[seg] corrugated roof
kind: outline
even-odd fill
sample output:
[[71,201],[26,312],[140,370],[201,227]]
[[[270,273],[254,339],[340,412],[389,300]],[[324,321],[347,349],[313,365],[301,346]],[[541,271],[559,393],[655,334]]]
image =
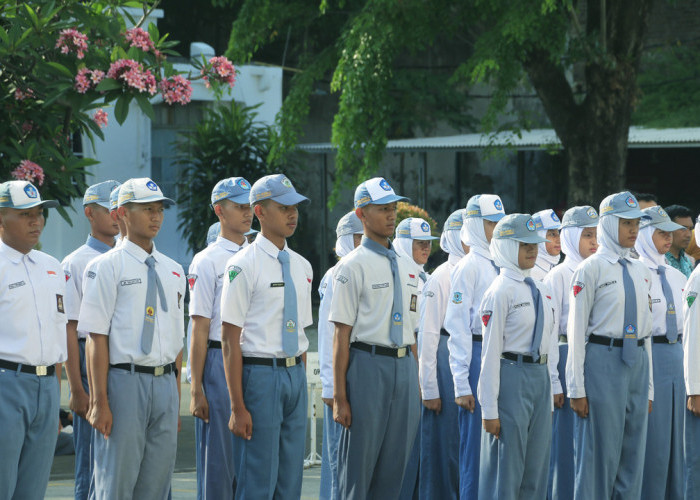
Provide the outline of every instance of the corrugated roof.
[[[388,141],[386,150],[390,152],[413,151],[453,150],[466,151],[484,149],[490,147],[508,147],[521,150],[536,149],[551,146],[557,147],[561,144],[553,129],[536,129],[529,131],[523,131],[520,135],[510,132],[503,132],[495,134],[468,134],[448,136],[393,140]],[[631,127],[629,133],[629,148],[674,147],[700,147],[700,128],[682,128],[658,129],[635,127]],[[329,153],[336,149],[329,143],[298,144],[298,149],[312,153]]]

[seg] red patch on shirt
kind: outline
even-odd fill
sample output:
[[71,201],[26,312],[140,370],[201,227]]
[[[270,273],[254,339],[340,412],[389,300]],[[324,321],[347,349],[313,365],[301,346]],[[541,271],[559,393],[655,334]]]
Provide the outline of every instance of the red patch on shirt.
[[409,278],[414,279],[415,279],[415,275],[413,274],[409,274]]
[[546,295],[547,298],[551,300],[551,296],[550,295]]
[[197,279],[197,275],[191,274],[187,276],[187,278],[190,290],[193,290],[194,287]]
[[65,274],[65,278],[66,282],[69,281],[70,277],[71,277],[70,273],[66,272]]
[[178,277],[179,278],[182,276],[178,273],[174,271],[172,271],[172,274]]
[[47,271],[48,276],[49,275],[54,275],[55,277],[56,273],[55,271],[48,270],[50,271]]
[[308,278],[307,277],[307,280],[310,284],[312,281],[312,279]]
[[482,322],[486,328],[487,327],[491,317],[492,313],[492,311],[486,311],[481,315]]
[[584,287],[585,285],[581,282],[575,282],[572,288],[574,297],[576,297],[581,291]]

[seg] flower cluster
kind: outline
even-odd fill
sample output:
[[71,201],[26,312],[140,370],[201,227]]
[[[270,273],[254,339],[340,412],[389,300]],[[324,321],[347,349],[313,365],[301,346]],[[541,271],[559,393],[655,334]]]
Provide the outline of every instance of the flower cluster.
[[107,77],[121,82],[125,84],[129,87],[143,93],[145,92],[152,96],[156,94],[156,80],[152,73],[148,70],[144,71],[142,65],[133,60],[127,59],[121,59],[112,63],[107,73]]
[[90,90],[95,88],[105,76],[104,72],[100,70],[91,70],[87,68],[81,68],[78,72],[75,78],[75,84],[74,86],[77,92],[83,94]]
[[165,102],[170,105],[177,103],[184,105],[190,102],[191,99],[192,89],[190,81],[179,75],[176,75],[168,79],[163,79],[159,84],[162,95]]
[[209,65],[202,68],[201,73],[205,82],[206,87],[210,88],[210,78],[221,83],[227,83],[230,88],[234,86],[236,73],[234,65],[225,56],[218,56],[210,59],[209,61]]
[[60,48],[62,54],[67,54],[71,52],[75,52],[78,59],[83,59],[86,51],[88,47],[87,42],[87,36],[84,34],[74,29],[65,29],[60,32],[55,48]]
[[31,88],[27,88],[23,90],[19,88],[17,88],[14,93],[14,97],[16,100],[21,101],[25,99],[34,97],[34,93],[32,89]]
[[10,173],[16,180],[26,180],[32,182],[36,181],[39,186],[43,184],[45,177],[43,169],[37,164],[28,160],[22,160],[18,166]]
[[98,109],[92,118],[95,123],[101,128],[107,126],[108,124],[108,114],[102,109]]
[[139,27],[137,27],[126,31],[125,36],[126,41],[130,43],[130,47],[135,47],[139,48],[145,52],[151,51],[155,51],[155,47],[153,42],[150,37],[150,34],[146,31]]

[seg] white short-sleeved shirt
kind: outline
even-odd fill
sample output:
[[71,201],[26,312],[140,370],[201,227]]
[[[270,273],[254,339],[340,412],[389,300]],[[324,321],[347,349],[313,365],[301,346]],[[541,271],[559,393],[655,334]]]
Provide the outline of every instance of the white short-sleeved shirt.
[[565,261],[554,267],[546,276],[543,281],[548,286],[559,317],[558,326],[558,335],[567,336],[567,323],[569,311],[569,298],[571,287],[571,280],[575,270]]
[[[335,268],[332,299],[329,321],[352,326],[350,341],[390,347],[395,347],[390,338],[394,289],[394,280],[388,258],[360,245],[342,259]],[[410,259],[397,254],[397,259],[402,287],[403,319],[403,346],[415,344],[415,331],[418,326],[418,292],[420,279],[416,272],[416,264]]]
[[25,255],[0,241],[0,315],[2,322],[0,329],[0,359],[17,363],[39,366],[52,365],[67,360],[65,299],[65,278],[60,264],[55,258],[34,249]]
[[[241,349],[244,356],[252,357],[281,358],[287,357],[283,348],[282,334],[284,301],[284,283],[281,264],[277,259],[279,249],[260,232],[253,243],[230,258],[226,265],[221,301],[221,317],[222,321],[242,328],[241,337]],[[289,248],[286,243],[284,249],[288,252],[290,259],[290,270],[297,297],[297,310],[298,350],[296,355],[300,355],[308,349],[308,340],[303,329],[313,323],[311,307],[311,285],[313,277],[312,267],[306,259]]]
[[[658,273],[658,266],[647,259],[643,257],[639,260],[649,268],[651,276],[651,285],[649,293],[651,299],[652,317],[652,336],[666,336],[666,322],[667,302],[663,290],[660,277]],[[678,333],[682,335],[683,329],[683,317],[680,312],[683,299],[683,292],[686,286],[687,278],[683,273],[667,264],[662,264],[666,271],[666,277],[672,292],[674,305],[673,309]]]
[[320,376],[322,384],[322,398],[333,398],[334,377],[333,366],[333,352],[334,324],[329,321],[330,308],[333,292],[333,279],[332,277],[335,266],[327,270],[320,283],[318,291],[320,298],[318,318],[318,345],[320,368]]
[[440,338],[440,331],[443,327],[447,306],[450,296],[450,274],[455,266],[448,261],[440,265],[433,273],[424,285],[419,308],[420,314],[420,323],[418,337],[419,379],[423,400],[436,399],[440,397],[437,379],[437,351]]
[[[183,347],[184,329],[184,317],[183,306],[185,290],[185,276],[182,267],[176,262],[159,252],[154,246],[150,254],[127,239],[119,247],[92,260],[86,269],[83,300],[80,311],[78,329],[92,333],[109,336],[109,364],[128,363],[145,366],[161,366],[175,361]],[[168,310],[164,311],[159,296],[155,313],[155,327],[151,352],[145,355],[141,349],[148,279],[148,267],[144,262],[151,255],[157,260],[155,268],[165,292]]]
[[[86,243],[65,257],[61,264],[64,272],[66,284],[65,310],[68,321],[77,321],[79,318],[80,306],[83,294],[83,282],[84,272],[91,260],[114,248],[105,244],[89,235]],[[88,332],[78,331],[78,338],[87,338]]]
[[[567,329],[569,347],[566,371],[567,390],[570,398],[586,397],[584,374],[585,346],[590,334],[619,339],[623,338],[624,324],[625,294],[623,282],[622,266],[618,262],[619,256],[602,246],[596,253],[579,264],[572,278],[569,294],[569,311]],[[650,309],[650,288],[651,274],[648,268],[638,260],[628,259],[627,267],[635,287],[637,310],[637,338],[646,339],[645,346],[650,363],[649,370],[649,399],[653,400],[653,372],[651,364],[651,343],[652,319]]]
[[228,259],[249,245],[246,238],[242,246],[220,236],[212,244],[202,251],[195,255],[189,269],[189,273],[187,277],[190,291],[189,316],[200,316],[210,319],[209,340],[221,341],[221,294],[223,287],[223,279]]
[[469,374],[472,355],[472,335],[481,335],[481,320],[479,314],[479,308],[485,292],[494,281],[498,275],[490,255],[487,251],[475,246],[470,251],[455,267],[451,274],[450,300],[448,300],[444,324],[446,330],[451,334],[448,343],[450,366],[453,377],[456,398],[472,394],[469,378]]
[[700,302],[697,298],[700,293],[700,267],[696,267],[691,274],[687,282],[683,295],[683,305],[684,319],[683,336],[684,358],[684,376],[687,396],[700,394],[700,312],[699,314]]
[[[500,388],[500,361],[502,353],[507,352],[529,355],[531,349],[537,312],[530,287],[524,280],[524,275],[503,267],[498,277],[488,289],[481,303],[480,314],[484,339],[482,353],[482,363],[478,386],[478,398],[482,408],[483,419],[498,419],[498,399]],[[543,302],[544,321],[543,334],[539,350],[540,355],[548,355],[548,369],[552,386],[552,394],[558,394],[562,392],[557,369],[558,358],[557,331],[555,308],[548,287],[541,282],[535,281]]]

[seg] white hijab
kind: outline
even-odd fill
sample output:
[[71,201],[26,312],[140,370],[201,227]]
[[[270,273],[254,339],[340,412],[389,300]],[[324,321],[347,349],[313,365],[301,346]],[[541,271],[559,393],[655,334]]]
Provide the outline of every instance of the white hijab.
[[440,239],[440,248],[449,255],[448,259],[452,262],[460,259],[466,255],[462,246],[461,231],[453,230],[443,232]]
[[608,215],[606,216],[600,217],[598,224],[597,239],[600,246],[614,253],[620,257],[625,258],[629,256],[630,252],[630,248],[623,248],[619,243],[619,217],[615,215]]
[[408,258],[423,270],[423,266],[416,263],[413,257],[413,239],[409,238],[394,238],[392,244],[397,254]]
[[353,234],[346,234],[337,238],[335,248],[335,252],[337,256],[341,258],[345,256],[351,252],[355,248]]
[[[546,243],[542,242],[538,244],[538,249],[537,264],[544,269],[549,269],[553,267],[558,264],[560,259],[560,255],[553,256],[549,254],[546,248]],[[536,231],[541,238],[546,238],[548,229]]]
[[520,244],[517,240],[507,238],[501,239],[494,238],[491,242],[491,251],[496,265],[501,268],[507,268],[519,273],[525,277],[529,277],[530,273],[530,270],[523,270],[518,265],[518,256]]
[[659,254],[654,244],[652,237],[656,229],[652,224],[641,229],[635,244],[635,248],[640,257],[640,260],[646,264],[650,268],[655,269],[665,263],[665,254]]
[[581,236],[584,229],[583,227],[570,226],[561,229],[560,233],[562,250],[566,256],[564,262],[574,270],[578,264],[584,260],[579,251],[580,241]]
[[487,252],[490,252],[489,243],[486,239],[484,228],[483,218],[479,217],[472,217],[464,220],[462,231],[464,233],[462,239],[466,245],[472,248],[478,247]]

